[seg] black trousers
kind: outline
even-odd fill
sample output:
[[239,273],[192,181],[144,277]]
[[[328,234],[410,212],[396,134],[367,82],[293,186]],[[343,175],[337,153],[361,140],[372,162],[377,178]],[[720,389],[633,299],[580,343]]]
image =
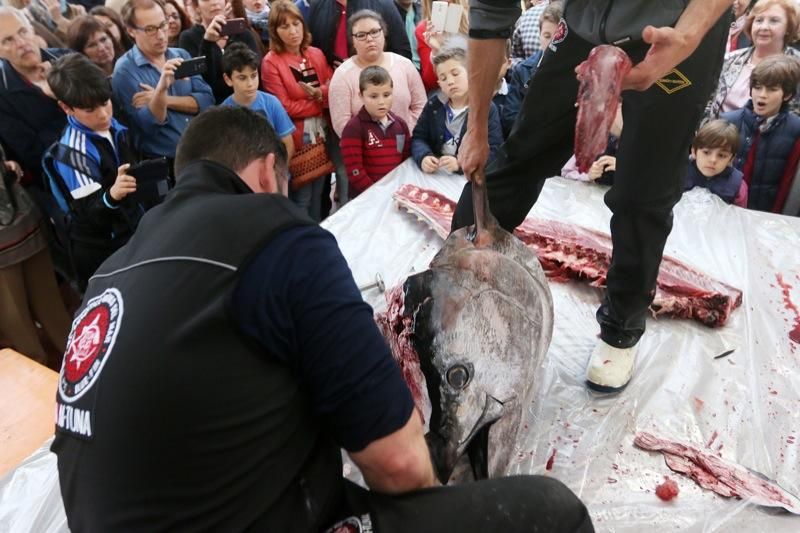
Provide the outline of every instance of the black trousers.
[[[388,496],[366,490],[348,481],[345,488],[347,503],[355,519],[361,523],[362,530],[378,533],[412,532],[419,533],[461,532],[510,533],[525,532],[592,533],[594,529],[586,507],[565,485],[554,479],[541,476],[516,476],[422,490],[399,496]],[[359,531],[359,529],[341,527],[327,531]]]
[[[708,33],[694,54],[647,91],[627,91],[622,94],[623,129],[618,148],[615,180],[604,201],[612,212],[611,227],[613,254],[607,277],[606,295],[597,313],[602,339],[608,344],[622,348],[633,346],[644,332],[647,309],[653,299],[656,280],[666,240],[672,228],[672,208],[681,197],[689,145],[720,73],[729,18],[724,15]],[[545,52],[542,62],[531,81],[520,115],[492,165],[487,169],[486,182],[491,210],[503,227],[510,232],[522,222],[537,199],[547,177],[557,175],[573,152],[578,84],[574,70],[588,55],[593,46],[569,30],[565,40]],[[467,184],[462,193],[453,221],[453,230],[473,223],[471,185]],[[635,64],[643,59],[649,47],[639,41],[623,47]]]

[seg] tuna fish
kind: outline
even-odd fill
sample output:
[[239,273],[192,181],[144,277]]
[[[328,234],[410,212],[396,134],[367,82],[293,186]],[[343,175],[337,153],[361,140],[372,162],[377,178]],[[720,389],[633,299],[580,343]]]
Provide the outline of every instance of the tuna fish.
[[[464,455],[468,458],[475,480],[506,474],[514,450],[524,411],[529,407],[537,381],[537,375],[549,346],[553,325],[553,303],[545,275],[533,251],[499,226],[489,211],[482,187],[476,187],[476,226],[459,229],[448,237],[426,271],[410,276],[395,296],[403,305],[391,305],[386,315],[376,317],[395,352],[413,391],[426,387],[430,404],[429,431],[426,436],[438,477],[442,483],[447,483],[456,465]],[[419,368],[426,384],[421,388]]]

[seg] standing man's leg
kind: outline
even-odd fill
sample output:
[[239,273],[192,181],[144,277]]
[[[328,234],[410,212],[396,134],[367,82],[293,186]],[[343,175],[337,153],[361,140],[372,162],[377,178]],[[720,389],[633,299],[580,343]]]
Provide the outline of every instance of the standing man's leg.
[[[613,254],[607,277],[607,289],[604,301],[596,315],[601,327],[601,339],[593,353],[587,369],[587,382],[591,388],[604,392],[615,392],[625,387],[632,374],[635,346],[645,329],[645,316],[652,301],[665,242],[672,228],[672,208],[681,197],[689,146],[721,67],[727,19],[723,17],[708,33],[694,54],[645,92],[629,91],[623,93],[623,129],[618,150],[614,185],[604,198],[612,212],[611,227]],[[628,52],[636,64],[648,51],[643,43]]]
[[[494,215],[506,230],[511,231],[522,222],[537,199],[545,178],[560,174],[560,170],[573,152],[574,131],[577,114],[575,106],[578,84],[574,70],[579,63],[585,60],[593,46],[570,31],[562,19],[559,29],[563,28],[566,33],[562,41],[557,35],[552,44],[555,48],[546,50],[542,61],[531,81],[518,118],[507,140],[498,151],[495,161],[487,168],[486,183],[490,207]],[[474,223],[472,201],[471,183],[466,183],[451,224],[454,230]]]

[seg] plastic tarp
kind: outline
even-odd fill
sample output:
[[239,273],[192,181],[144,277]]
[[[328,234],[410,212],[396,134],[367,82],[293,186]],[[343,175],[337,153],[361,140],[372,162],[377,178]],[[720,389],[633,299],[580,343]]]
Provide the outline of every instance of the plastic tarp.
[[[743,305],[734,311],[726,327],[713,330],[693,321],[660,317],[648,321],[646,335],[641,339],[633,379],[624,392],[615,396],[595,395],[584,386],[584,369],[599,330],[593,316],[602,292],[579,282],[551,283],[555,312],[555,329],[544,367],[542,385],[527,411],[527,437],[518,442],[515,460],[508,466],[508,474],[529,473],[552,476],[566,483],[588,506],[598,531],[638,531],[648,530],[782,532],[800,532],[800,516],[758,507],[741,500],[720,497],[667,468],[661,455],[633,447],[633,436],[640,431],[694,445],[759,472],[800,496],[800,347],[788,337],[798,317],[792,306],[800,303],[800,219],[759,213],[729,206],[701,189],[687,192],[675,209],[674,228],[664,252],[743,291]],[[423,271],[443,241],[412,215],[396,208],[391,194],[405,182],[436,190],[456,201],[464,183],[462,176],[424,175],[409,161],[322,223],[336,237],[359,285],[369,285],[379,273],[390,289],[412,272]],[[43,448],[0,482],[0,531],[60,531],[66,529],[58,490],[54,456]],[[531,214],[608,232],[610,213],[603,203],[604,187],[555,178],[549,180]],[[655,487],[667,475],[678,483],[680,494],[668,503],[656,498]],[[370,288],[363,296],[378,312],[386,307],[382,293]],[[545,466],[556,450],[550,471]],[[714,357],[733,348],[728,357]]]

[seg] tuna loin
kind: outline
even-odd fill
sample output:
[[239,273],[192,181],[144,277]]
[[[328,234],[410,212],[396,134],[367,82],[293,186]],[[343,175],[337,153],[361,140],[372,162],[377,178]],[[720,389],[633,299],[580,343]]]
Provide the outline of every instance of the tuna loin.
[[800,499],[782,488],[775,482],[740,465],[726,461],[717,456],[688,445],[659,438],[642,431],[635,436],[634,443],[637,447],[651,451],[659,451],[664,455],[667,466],[674,471],[684,474],[692,478],[702,487],[713,491],[723,496],[747,499],[758,505],[773,507],[781,507],[795,514],[800,514]]
[[632,64],[626,53],[616,46],[608,45],[601,45],[592,49],[587,59],[577,67],[577,76],[580,83],[577,102],[578,106],[578,114],[575,133],[575,153],[578,170],[582,172],[587,172],[596,158],[606,150],[609,132],[615,117],[620,98],[622,82],[625,76],[632,68]]
[[426,271],[409,277],[401,288],[389,293],[389,310],[375,318],[390,343],[419,406],[423,411],[422,384],[424,380],[430,403],[429,431],[426,437],[437,474],[442,483],[447,483],[462,456],[467,456],[476,479],[506,475],[532,390],[536,390],[537,372],[549,347],[553,325],[553,305],[546,277],[533,251],[499,226],[489,212],[483,188],[476,185],[476,226],[459,229],[448,237]]
[[[594,286],[603,287],[611,257],[612,244],[610,235],[575,225],[528,217],[515,231],[515,235],[524,243],[535,251],[548,276],[557,279],[570,278],[589,281]],[[726,323],[732,310],[740,306],[742,301],[742,294],[740,290],[718,281],[671,257],[664,256],[658,278],[655,297],[650,309],[654,316],[663,315],[681,318],[691,318],[711,327],[720,327]],[[451,200],[437,192],[406,184],[393,194],[399,205],[413,213],[428,224],[438,234],[446,239],[455,204]]]

